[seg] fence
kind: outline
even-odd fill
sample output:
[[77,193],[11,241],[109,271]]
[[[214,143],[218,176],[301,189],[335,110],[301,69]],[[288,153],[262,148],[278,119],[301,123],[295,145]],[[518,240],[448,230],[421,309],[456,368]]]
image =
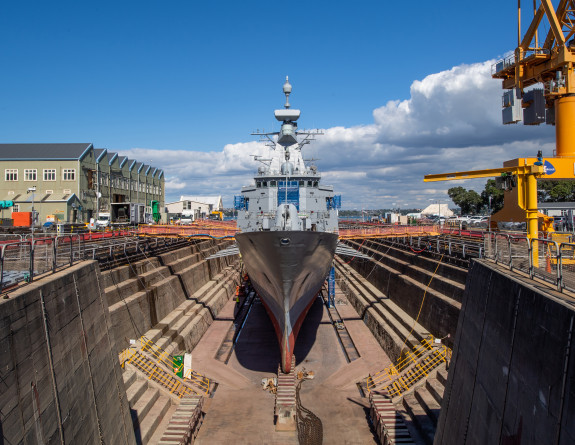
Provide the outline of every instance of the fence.
[[146,252],[166,248],[175,244],[183,244],[187,241],[170,238],[151,238],[143,239],[127,234],[114,234],[110,232],[110,236],[102,237],[93,237],[89,234],[70,234],[37,238],[23,239],[19,241],[0,241],[0,292],[18,283],[33,281],[34,277],[47,273],[53,273],[63,266],[67,266],[86,259],[98,260],[104,268],[118,264],[122,259],[136,255],[146,255]]
[[[575,244],[570,234],[552,234],[551,238],[545,238],[540,234],[538,239],[529,240],[525,234],[518,234],[497,232],[467,231],[443,229],[442,235],[438,236],[403,233],[389,233],[387,241],[397,244],[402,244],[417,254],[425,251],[468,260],[472,258],[485,258],[506,266],[510,269],[525,272],[532,278],[539,278],[554,285],[560,292],[564,290],[575,291]],[[17,234],[16,239],[0,238],[0,292],[22,281],[32,281],[35,276],[50,272],[54,272],[61,267],[86,259],[96,259],[104,269],[120,264],[124,259],[136,255],[145,256],[147,252],[170,247],[174,244],[186,244],[186,240],[175,238],[137,238],[131,231],[118,232],[69,234],[29,238]]]
[[415,253],[427,252],[459,258],[466,260],[473,258],[484,258],[484,248],[482,235],[478,236],[475,235],[468,238],[462,237],[454,238],[448,235],[440,236],[427,235],[419,236],[407,234],[392,236],[385,239],[392,244],[403,245]]
[[[484,241],[485,257],[506,266],[512,270],[519,270],[526,273],[532,278],[538,278],[556,286],[557,290],[561,292],[564,290],[575,291],[575,243],[571,243],[570,235],[553,234],[552,238],[543,238],[529,239],[524,235],[517,235],[497,233],[485,234]],[[565,239],[568,242],[560,242]]]
[[390,238],[386,241],[400,245],[404,245],[416,253],[426,252],[457,257],[468,260],[472,258],[485,258],[507,267],[511,270],[521,271],[528,274],[530,278],[537,278],[552,284],[561,292],[564,290],[575,291],[575,246],[571,234],[552,233],[550,238],[545,238],[541,232],[538,238],[530,240],[525,234],[516,233],[486,232],[477,231],[467,232],[461,236],[452,237],[450,231],[444,231],[442,236],[401,236]]

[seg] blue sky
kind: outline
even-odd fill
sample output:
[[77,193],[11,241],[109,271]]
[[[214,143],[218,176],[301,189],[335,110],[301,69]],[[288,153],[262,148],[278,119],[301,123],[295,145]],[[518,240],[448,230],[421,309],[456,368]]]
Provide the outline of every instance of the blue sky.
[[[551,147],[551,128],[497,127],[500,117],[499,82],[489,78],[488,68],[495,59],[517,46],[516,1],[460,2],[311,1],[279,2],[273,1],[220,2],[164,1],[3,1],[0,6],[0,142],[90,142],[166,169],[168,201],[181,195],[222,194],[227,206],[257,166],[249,157],[256,149],[252,130],[277,128],[272,110],[283,105],[281,87],[287,74],[293,86],[292,105],[303,110],[299,128],[322,128],[327,134],[317,145],[318,167],[344,197],[344,207],[384,207],[401,200],[405,206],[422,206],[431,199],[443,197],[452,183],[424,185],[420,179],[425,173],[499,166],[502,162],[540,147]],[[463,87],[444,90],[449,82]],[[411,114],[400,122],[401,109]]]

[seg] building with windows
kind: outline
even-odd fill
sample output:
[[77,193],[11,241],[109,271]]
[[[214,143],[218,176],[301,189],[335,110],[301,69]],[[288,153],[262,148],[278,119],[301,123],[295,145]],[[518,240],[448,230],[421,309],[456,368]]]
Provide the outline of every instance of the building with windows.
[[91,143],[65,143],[63,144],[0,144],[0,193],[1,199],[13,202],[12,211],[29,212],[34,208],[40,224],[49,220],[64,222],[89,222],[91,218],[97,218],[99,212],[111,213],[113,221],[122,221],[129,222],[135,218],[137,223],[152,219],[153,207],[164,208],[164,174],[161,169],[119,155],[106,149],[95,149]]
[[181,196],[179,201],[172,202],[166,204],[166,212],[168,220],[187,219],[195,220],[207,218],[213,211],[223,211],[223,202],[221,196]]

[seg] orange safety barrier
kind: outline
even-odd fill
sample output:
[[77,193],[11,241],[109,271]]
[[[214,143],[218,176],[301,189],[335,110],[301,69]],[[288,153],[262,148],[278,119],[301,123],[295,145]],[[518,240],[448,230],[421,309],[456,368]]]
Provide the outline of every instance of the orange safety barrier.
[[211,238],[234,237],[238,230],[234,227],[210,227],[191,225],[140,225],[137,233],[141,235],[166,236],[188,237],[192,236],[196,238]]
[[357,229],[339,229],[339,235],[340,239],[351,239],[374,238],[382,238],[400,236],[430,236],[439,234],[439,228],[433,225],[425,226],[394,225],[392,226],[382,226],[368,227]]
[[[204,221],[188,225],[139,225],[138,235],[164,236],[192,237],[201,239],[230,237],[234,237],[238,232],[234,221]],[[365,227],[354,229],[339,229],[339,235],[340,239],[350,239],[383,238],[401,236],[432,236],[440,234],[439,227],[434,225],[422,226],[399,225]]]

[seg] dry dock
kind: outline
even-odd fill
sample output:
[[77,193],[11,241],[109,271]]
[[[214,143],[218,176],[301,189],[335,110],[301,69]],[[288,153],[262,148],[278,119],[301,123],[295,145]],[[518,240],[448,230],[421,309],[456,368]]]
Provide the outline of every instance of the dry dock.
[[[271,322],[256,297],[249,311],[237,307],[234,297],[242,265],[237,257],[206,258],[230,245],[230,241],[189,241],[173,243],[114,240],[117,245],[89,246],[95,261],[72,261],[74,251],[67,254],[70,264],[3,293],[0,303],[0,431],[3,443],[128,444],[226,444],[230,443],[299,444],[411,443],[418,444],[510,443],[520,437],[521,443],[573,444],[575,348],[572,338],[575,300],[569,292],[556,292],[543,282],[485,260],[472,260],[462,252],[472,252],[474,241],[463,249],[460,241],[448,240],[449,249],[440,250],[441,239],[404,239],[348,241],[348,245],[360,249],[370,260],[336,257],[334,308],[326,307],[326,288],[314,303],[298,337],[295,350],[296,371],[314,372],[313,379],[303,379],[297,392],[297,375],[279,377],[278,396],[262,388],[262,382],[278,376],[279,350]],[[191,351],[193,373],[184,379],[174,374],[173,356]]]
[[[262,389],[261,379],[276,376],[279,359],[279,351],[273,326],[260,302],[253,305],[230,360],[227,364],[214,360],[214,346],[220,345],[233,319],[235,302],[231,301],[225,307],[194,350],[194,360],[199,361],[198,370],[207,375],[218,375],[220,384],[206,411],[206,416],[197,439],[199,444],[227,443],[298,444],[297,432],[277,432],[274,425],[274,395]],[[356,383],[370,373],[382,369],[390,363],[382,349],[343,295],[339,294],[340,303],[338,307],[343,320],[353,331],[354,342],[362,355],[371,359],[360,359],[356,364],[347,362],[333,325],[320,298],[316,299],[302,328],[295,352],[297,361],[296,372],[304,368],[315,373],[314,379],[303,381],[300,393],[302,406],[321,419],[324,443],[368,444],[376,443],[366,418],[369,407],[367,399],[361,397]]]

